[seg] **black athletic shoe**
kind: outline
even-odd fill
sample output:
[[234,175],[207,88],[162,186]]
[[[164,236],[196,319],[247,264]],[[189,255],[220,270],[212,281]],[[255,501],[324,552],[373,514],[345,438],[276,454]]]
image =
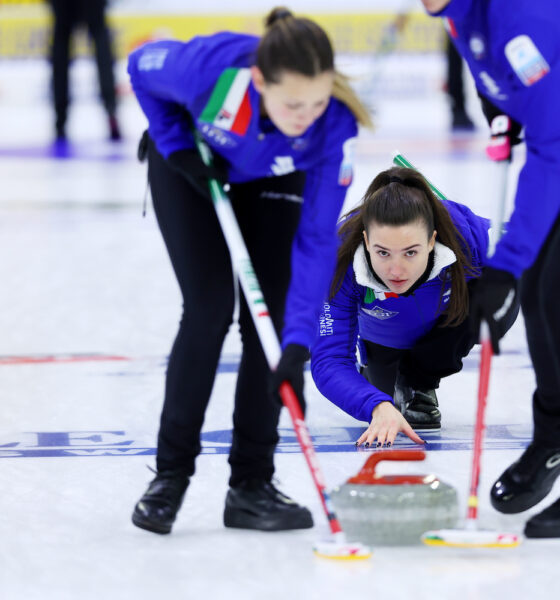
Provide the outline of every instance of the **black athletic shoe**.
[[503,472],[499,478],[494,484],[490,493],[492,506],[500,512],[510,514],[522,512],[532,507],[542,500],[550,491],[556,479],[560,474],[560,448],[549,448],[541,446],[533,442],[526,449],[519,459]]
[[531,538],[555,538],[560,537],[560,498],[555,503],[550,506],[540,513],[532,517],[526,524],[524,532],[526,537]]
[[404,408],[401,412],[413,429],[418,430],[433,430],[441,428],[441,413],[438,407],[438,402],[435,390],[421,391],[416,390],[413,394],[412,398],[405,404]]
[[136,505],[132,517],[132,521],[136,526],[155,533],[166,534],[170,532],[177,513],[181,506],[189,480],[183,469],[159,471],[149,486],[146,492]]
[[243,481],[239,486],[229,489],[226,498],[224,514],[224,524],[227,527],[268,531],[275,531],[310,528],[314,525],[310,511],[306,508],[301,506],[283,494],[270,483],[261,479]]

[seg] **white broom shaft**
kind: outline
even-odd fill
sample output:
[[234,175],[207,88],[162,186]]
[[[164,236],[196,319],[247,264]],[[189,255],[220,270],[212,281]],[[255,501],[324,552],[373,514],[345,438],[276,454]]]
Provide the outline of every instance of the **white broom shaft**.
[[287,382],[283,382],[280,387],[280,393],[283,403],[289,411],[292,421],[294,429],[318,492],[325,513],[332,533],[337,538],[336,542],[344,542],[344,535],[339,521],[333,508],[319,464],[312,442],[309,432],[305,424],[304,417],[300,405],[292,388]]
[[261,290],[237,222],[230,202],[222,198],[215,203],[216,212],[232,257],[233,267],[241,285],[263,348],[268,363],[272,371],[276,368],[281,355],[281,348]]
[[494,254],[497,244],[501,236],[505,215],[507,195],[508,169],[509,161],[505,160],[496,163],[497,176],[499,183],[498,189],[501,191],[493,218],[491,220],[491,228],[487,256],[490,257]]

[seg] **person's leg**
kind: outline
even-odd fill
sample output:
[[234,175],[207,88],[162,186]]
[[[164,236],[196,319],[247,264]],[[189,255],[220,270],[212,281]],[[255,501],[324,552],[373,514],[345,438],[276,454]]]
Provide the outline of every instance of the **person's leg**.
[[[274,471],[273,457],[278,438],[277,430],[280,408],[274,401],[270,392],[270,371],[245,298],[241,292],[239,321],[243,347],[235,396],[235,407],[233,417],[233,437],[229,460],[231,467],[230,489],[227,495],[224,522],[226,526],[270,530],[303,528],[312,526],[312,519],[308,510],[290,501],[270,484]],[[291,275],[291,254],[292,242],[300,219],[301,202],[294,202],[294,198],[301,198],[305,178],[303,173],[294,173],[283,177],[268,178],[232,187],[232,203],[277,335],[281,336],[286,297]]]
[[451,104],[452,114],[452,129],[472,130],[474,126],[467,114],[465,108],[465,96],[463,74],[463,59],[447,36],[446,45],[447,73],[447,89]]
[[394,386],[397,379],[402,379],[403,383],[415,390],[426,390],[437,389],[441,378],[462,370],[462,360],[472,348],[475,342],[467,319],[457,327],[440,327],[436,326],[424,336],[417,341],[413,348],[406,350],[401,350],[378,345],[368,341],[364,341],[368,358],[367,373],[368,380],[385,393],[392,395]]
[[533,399],[534,441],[542,446],[553,447],[560,447],[560,313],[557,300],[560,294],[560,218],[544,245],[540,255],[535,264],[523,275],[521,292],[522,306],[526,327],[527,339],[537,385]]
[[214,380],[222,345],[232,319],[234,299],[231,260],[212,203],[195,192],[185,179],[173,170],[150,142],[148,151],[149,177],[155,212],[183,297],[183,312],[178,333],[171,352],[167,370],[164,405],[161,416],[156,463],[158,475],[135,509],[133,520],[138,526],[160,533],[168,533],[181,503],[186,486],[195,469],[195,459],[200,451],[200,433]]
[[377,344],[367,340],[362,340],[366,350],[367,360],[367,365],[362,373],[370,383],[380,390],[393,397],[397,380],[400,360],[406,351],[399,349],[391,348]]
[[470,352],[476,341],[470,329],[470,323],[468,318],[456,327],[439,326],[443,319],[430,331],[416,342],[413,348],[406,352],[400,366],[400,372],[407,384],[415,390],[428,390],[437,389],[442,378],[461,371],[463,365],[462,360]]
[[194,459],[200,451],[200,433],[206,408],[212,389],[223,341],[232,321],[234,299],[233,280],[230,256],[212,204],[209,200],[197,194],[187,181],[172,169],[157,151],[150,142],[149,155],[149,178],[155,212],[183,298],[183,312],[178,333],[171,351],[167,371],[165,397],[158,440],[157,469],[186,468],[190,476],[194,473]]
[[[560,291],[560,279],[558,274],[560,255],[560,219],[558,219],[544,244],[536,261],[521,277],[521,304],[526,326],[527,340],[536,378],[537,386],[533,396],[533,415],[534,425],[533,440],[521,457],[506,470],[495,483],[491,492],[491,500],[494,508],[505,513],[517,513],[531,508],[547,495],[560,473],[560,317],[556,300]],[[535,537],[560,536],[560,504],[556,503],[548,513],[533,517],[527,525],[529,535]]]
[[367,357],[367,365],[360,372],[370,383],[380,390],[393,397],[395,407],[403,414],[412,427],[417,426],[408,411],[413,394],[413,390],[403,379],[399,369],[402,358],[406,355],[407,350],[392,348],[380,345],[367,340],[362,340]]
[[83,12],[90,35],[94,42],[96,62],[101,95],[102,100],[109,119],[110,133],[112,140],[118,140],[121,136],[116,117],[116,96],[115,81],[113,69],[113,55],[110,32],[106,20],[106,0],[83,0]]
[[[290,263],[292,242],[298,225],[301,212],[301,204],[289,200],[263,198],[262,193],[268,191],[283,191],[301,197],[304,180],[304,176],[298,173],[290,176],[272,178],[235,186],[232,192],[232,203],[260,286],[278,337],[281,336],[286,296],[291,274]],[[235,408],[233,416],[233,438],[229,461],[232,469],[230,485],[235,486],[241,481],[250,478],[271,479],[274,471],[273,456],[278,439],[277,426],[280,412],[280,408],[273,400],[269,390],[270,370],[243,293],[240,296],[239,324],[243,346],[235,396]]]
[[[414,390],[414,394],[408,407],[408,415],[407,420],[417,428],[428,428],[431,422],[433,428],[441,427],[441,415],[435,391],[438,387],[441,379],[461,371],[463,366],[463,361],[477,341],[471,332],[470,319],[466,319],[457,326],[439,326],[445,320],[442,316],[434,328],[417,341],[413,348],[406,352],[400,366],[400,372],[406,384]],[[516,320],[519,310],[518,306],[516,311],[512,311],[510,320],[505,326],[508,331]],[[471,280],[468,285],[470,291],[475,280]]]
[[462,359],[469,353],[475,342],[474,338],[470,330],[469,320],[467,319],[456,327],[442,327],[436,326],[418,341],[413,348],[406,352],[400,366],[400,372],[404,384],[412,389],[410,400],[403,414],[414,429],[439,429],[441,425],[441,416],[436,391],[442,378],[458,372],[462,369]]
[[52,74],[53,96],[56,122],[55,120],[56,138],[63,141],[66,137],[66,126],[69,98],[69,63],[70,41],[72,30],[75,24],[75,10],[72,4],[72,0],[50,0],[53,15],[54,25],[51,56],[52,66]]

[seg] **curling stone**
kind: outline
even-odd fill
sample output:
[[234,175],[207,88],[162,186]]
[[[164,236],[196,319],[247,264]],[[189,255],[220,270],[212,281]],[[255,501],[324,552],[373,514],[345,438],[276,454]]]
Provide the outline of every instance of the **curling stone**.
[[389,450],[376,452],[370,456],[358,474],[331,492],[331,499],[342,527],[349,539],[372,545],[403,545],[420,544],[421,535],[428,530],[454,527],[458,518],[458,503],[456,490],[433,475],[379,475],[375,469],[380,461],[420,461],[425,459],[426,453],[421,450]]

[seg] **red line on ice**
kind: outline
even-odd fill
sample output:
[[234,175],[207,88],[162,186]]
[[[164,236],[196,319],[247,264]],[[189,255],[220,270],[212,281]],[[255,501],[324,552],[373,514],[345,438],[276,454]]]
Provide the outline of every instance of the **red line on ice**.
[[38,355],[34,356],[0,356],[0,365],[44,364],[53,363],[67,363],[80,362],[103,361],[126,361],[131,359],[126,357],[114,355]]

